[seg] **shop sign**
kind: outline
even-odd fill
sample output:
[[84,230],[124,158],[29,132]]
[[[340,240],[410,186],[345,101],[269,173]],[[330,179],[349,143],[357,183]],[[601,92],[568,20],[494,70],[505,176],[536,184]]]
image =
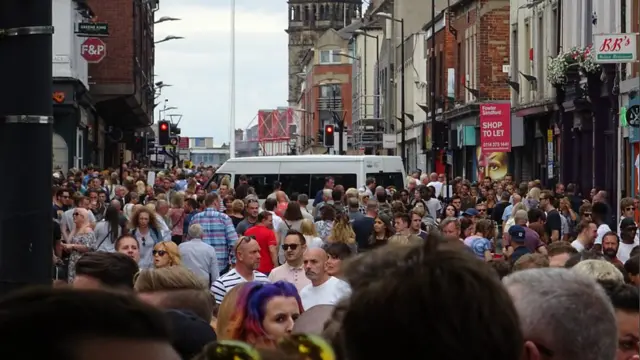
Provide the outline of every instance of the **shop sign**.
[[511,152],[511,108],[509,103],[490,103],[480,105],[480,140],[483,153],[500,152]]
[[598,63],[623,63],[634,62],[638,60],[637,53],[637,42],[638,34],[634,33],[622,33],[620,34],[598,34],[593,36],[593,42],[594,60]]

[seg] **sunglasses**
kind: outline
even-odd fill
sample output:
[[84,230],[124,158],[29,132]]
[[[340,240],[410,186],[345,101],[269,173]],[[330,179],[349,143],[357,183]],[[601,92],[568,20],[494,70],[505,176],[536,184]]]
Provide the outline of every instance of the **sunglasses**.
[[144,237],[140,240],[142,241],[142,245],[145,246],[146,246],[146,240]]
[[628,207],[624,210],[627,211],[635,211],[635,207]]
[[480,213],[485,213],[486,211],[486,209],[478,209],[476,210]]
[[248,243],[255,239],[255,237],[253,236],[241,236],[236,243],[235,247],[235,251],[237,252],[240,246],[244,243]]
[[583,213],[584,217],[585,216],[591,217],[592,215],[592,213],[588,212]]
[[286,251],[290,249],[292,250],[296,250],[298,248],[299,244],[284,244],[280,246],[285,251]]
[[161,257],[165,256],[168,253],[164,250],[153,250],[152,252],[153,256],[156,256],[157,255]]

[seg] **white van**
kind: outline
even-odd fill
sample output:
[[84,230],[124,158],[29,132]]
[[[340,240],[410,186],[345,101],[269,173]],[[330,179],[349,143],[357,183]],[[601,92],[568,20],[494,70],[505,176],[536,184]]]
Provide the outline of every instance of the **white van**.
[[323,189],[326,178],[333,177],[336,184],[344,186],[345,190],[349,188],[360,188],[364,186],[367,178],[374,178],[379,186],[395,186],[397,190],[406,187],[406,176],[400,156],[351,156],[329,155],[299,155],[297,156],[271,156],[238,158],[230,159],[217,169],[214,180],[218,185],[224,176],[229,176],[235,187],[239,184],[239,177],[243,175],[247,177],[250,185],[254,188],[259,198],[263,201],[273,190],[274,181],[280,181],[283,190],[290,196],[294,194],[307,194],[312,202],[319,190]]

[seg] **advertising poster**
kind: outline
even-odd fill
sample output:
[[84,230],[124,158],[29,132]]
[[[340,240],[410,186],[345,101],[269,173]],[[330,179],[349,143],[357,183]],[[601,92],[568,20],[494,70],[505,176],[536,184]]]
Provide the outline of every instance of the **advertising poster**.
[[480,104],[480,146],[476,146],[475,168],[476,166],[476,180],[481,181],[488,177],[494,180],[499,180],[509,173],[509,153],[511,150],[511,113],[510,104],[506,103]]
[[480,138],[482,151],[486,153],[497,152],[511,152],[511,113],[510,104],[506,103],[480,104]]

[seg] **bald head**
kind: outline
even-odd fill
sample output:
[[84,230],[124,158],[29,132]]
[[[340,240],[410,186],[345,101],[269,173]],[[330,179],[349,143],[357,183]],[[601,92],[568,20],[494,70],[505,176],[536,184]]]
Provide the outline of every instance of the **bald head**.
[[119,211],[121,210],[121,205],[120,201],[116,200],[112,200],[110,203],[110,207],[111,206],[115,208]]
[[519,194],[515,193],[512,196],[512,201],[513,205],[520,203],[522,198],[521,197]]
[[303,261],[305,273],[308,279],[311,280],[313,286],[318,286],[324,283],[329,277],[325,269],[328,256],[324,249],[318,248],[313,248],[306,251],[303,256]]
[[526,210],[519,210],[514,214],[514,218],[515,224],[520,225],[526,225],[528,221],[528,214]]

